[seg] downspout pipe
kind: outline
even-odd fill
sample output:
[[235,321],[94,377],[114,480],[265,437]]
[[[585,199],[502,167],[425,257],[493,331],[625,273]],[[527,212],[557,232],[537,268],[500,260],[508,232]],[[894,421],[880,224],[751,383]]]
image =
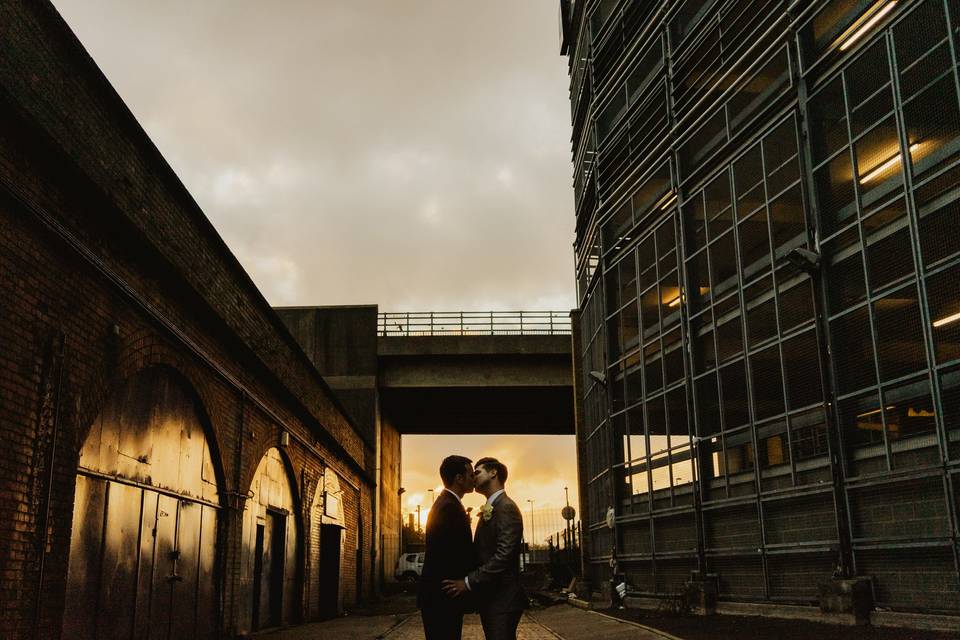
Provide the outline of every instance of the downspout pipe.
[[65,333],[61,330],[58,337],[57,372],[57,380],[54,395],[54,411],[50,449],[48,464],[45,495],[39,532],[40,554],[35,607],[34,614],[34,638],[40,638],[40,625],[44,588],[45,564],[47,543],[54,478],[54,471],[60,426],[60,411],[65,353]]

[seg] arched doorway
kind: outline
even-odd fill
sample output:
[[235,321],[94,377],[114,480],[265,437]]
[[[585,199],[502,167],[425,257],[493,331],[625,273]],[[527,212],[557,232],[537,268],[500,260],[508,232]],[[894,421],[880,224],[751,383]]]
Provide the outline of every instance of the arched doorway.
[[252,481],[243,521],[243,555],[242,576],[249,604],[249,629],[256,630],[290,624],[297,619],[298,585],[298,547],[300,539],[293,481],[279,450],[271,447],[261,459]]
[[215,560],[216,530],[219,504],[217,475],[205,426],[205,413],[189,385],[173,370],[154,366],[131,377],[106,403],[82,445],[77,473],[74,512],[63,628],[63,638],[106,640],[149,638],[200,640],[217,636]]
[[316,609],[321,620],[337,617],[342,609],[341,575],[344,523],[342,499],[339,480],[336,474],[328,468],[318,482],[312,517],[312,525],[319,530],[318,556],[312,566],[316,567],[312,582],[313,592],[317,594]]

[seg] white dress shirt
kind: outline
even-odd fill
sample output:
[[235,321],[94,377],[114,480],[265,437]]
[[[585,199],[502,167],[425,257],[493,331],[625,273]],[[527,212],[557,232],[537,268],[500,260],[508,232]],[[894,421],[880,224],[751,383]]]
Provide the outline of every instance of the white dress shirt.
[[[485,505],[493,505],[498,498],[504,493],[504,488],[495,492],[488,497]],[[466,587],[469,591],[471,589],[470,587],[468,578],[465,575],[464,582]]]

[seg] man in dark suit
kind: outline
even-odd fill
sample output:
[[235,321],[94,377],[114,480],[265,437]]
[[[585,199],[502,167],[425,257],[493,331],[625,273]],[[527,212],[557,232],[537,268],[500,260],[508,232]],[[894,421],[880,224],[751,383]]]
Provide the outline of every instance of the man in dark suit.
[[470,520],[461,502],[462,496],[474,490],[474,471],[470,459],[462,456],[452,455],[444,459],[440,467],[440,474],[445,488],[436,499],[430,510],[425,531],[425,557],[418,589],[417,604],[421,611],[426,640],[457,640],[461,638],[464,613],[471,607],[472,598],[454,598],[443,592],[442,580],[463,576],[479,564],[471,539]]
[[516,630],[528,600],[519,580],[521,544],[523,536],[523,524],[520,511],[515,502],[503,492],[507,476],[507,467],[494,458],[482,458],[475,464],[475,485],[477,490],[488,498],[481,510],[474,541],[479,558],[480,565],[460,579],[443,581],[445,592],[454,597],[465,597],[468,593],[476,597],[486,640],[516,640]]

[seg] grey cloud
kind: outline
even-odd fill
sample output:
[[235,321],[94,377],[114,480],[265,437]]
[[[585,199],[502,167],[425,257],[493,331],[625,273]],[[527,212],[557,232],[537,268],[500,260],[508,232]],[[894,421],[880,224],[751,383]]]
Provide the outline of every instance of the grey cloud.
[[224,1],[148,3],[113,0],[54,0],[64,16],[270,301],[276,304],[341,304],[377,302],[385,309],[571,308],[574,304],[572,251],[573,220],[565,59],[557,54],[556,3],[552,0],[421,1],[411,0],[292,2]]

